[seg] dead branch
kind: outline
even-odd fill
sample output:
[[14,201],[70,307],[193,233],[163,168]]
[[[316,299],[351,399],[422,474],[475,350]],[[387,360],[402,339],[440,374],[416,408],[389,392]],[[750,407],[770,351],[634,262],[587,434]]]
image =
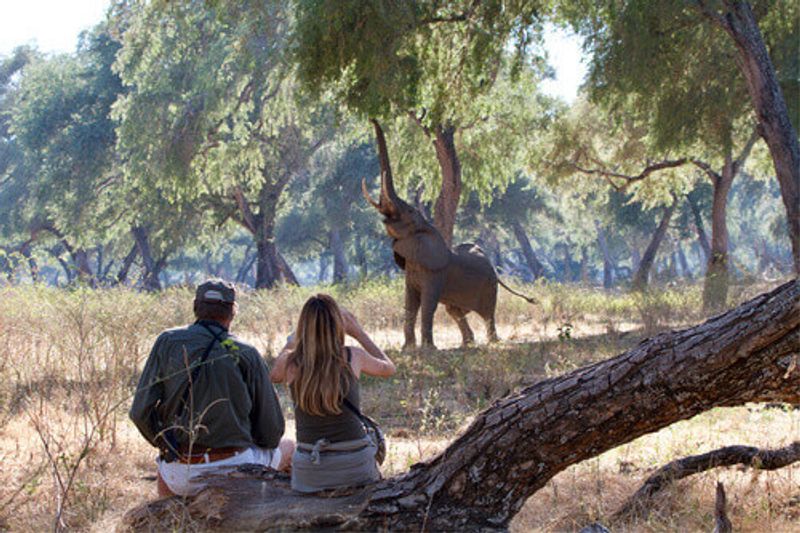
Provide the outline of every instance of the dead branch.
[[789,445],[775,450],[761,449],[750,446],[728,446],[702,454],[686,457],[670,462],[653,473],[636,492],[614,515],[614,520],[627,520],[635,516],[646,517],[649,512],[649,507],[656,494],[676,481],[717,467],[739,465],[761,470],[775,470],[800,461],[800,441],[796,441]]

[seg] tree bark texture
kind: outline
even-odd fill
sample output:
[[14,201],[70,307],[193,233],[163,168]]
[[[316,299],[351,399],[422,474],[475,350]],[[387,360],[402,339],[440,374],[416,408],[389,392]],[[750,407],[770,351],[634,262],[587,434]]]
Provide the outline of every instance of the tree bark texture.
[[27,261],[32,282],[36,284],[39,280],[40,271],[38,263],[36,259],[32,254],[31,250],[30,241],[29,241],[22,244],[19,248],[20,253]]
[[525,231],[521,223],[515,220],[512,224],[512,230],[519,244],[527,265],[531,272],[535,280],[543,276],[544,272],[544,267],[537,257],[535,252],[533,249]]
[[703,299],[705,311],[718,311],[724,308],[727,300],[729,281],[728,257],[729,237],[727,225],[727,206],[728,198],[738,165],[728,155],[721,173],[713,173],[711,177],[713,184],[711,247],[704,282]]
[[697,232],[698,240],[705,255],[706,263],[711,256],[711,249],[704,227],[701,210],[700,209],[696,199],[692,194],[688,194],[687,199],[693,216],[696,232]]
[[284,282],[290,285],[299,286],[299,282],[290,266],[283,255],[278,250],[277,255],[279,271]]
[[680,243],[678,243],[677,248],[678,258],[681,266],[682,276],[691,280],[693,277],[686,255]]
[[[663,333],[618,356],[540,382],[495,402],[491,407],[477,415],[471,425],[440,454],[425,462],[413,465],[408,472],[364,488],[339,491],[314,497],[291,493],[285,480],[255,476],[222,480],[216,489],[207,489],[196,498],[201,508],[213,511],[215,524],[222,529],[244,530],[322,528],[385,530],[429,530],[505,529],[526,500],[563,469],[647,434],[716,407],[764,401],[800,403],[800,281],[794,280],[700,325],[680,331]],[[201,501],[215,496],[223,499],[216,507]],[[136,509],[130,516],[148,516]]]
[[138,247],[136,243],[134,243],[130,250],[123,260],[120,269],[117,274],[116,279],[116,284],[124,284],[127,280],[128,274],[133,263],[138,253]]
[[149,239],[149,231],[140,225],[132,229],[132,230],[139,254],[142,258],[144,269],[142,281],[144,289],[148,291],[157,291],[161,290],[160,274],[166,264],[165,258],[156,260],[152,255]]
[[440,192],[434,206],[434,226],[438,229],[448,246],[452,246],[453,233],[462,186],[461,167],[454,141],[455,127],[451,126],[440,126],[435,129],[435,137],[433,142],[441,172],[442,179]]
[[659,248],[665,236],[677,202],[673,202],[669,207],[665,208],[660,222],[639,263],[632,285],[633,289],[638,291],[645,290],[648,286],[650,271],[655,260]]
[[612,288],[613,284],[614,263],[609,250],[605,228],[601,225],[599,221],[595,221],[598,238],[598,245],[601,251],[603,259],[603,286],[606,290]]
[[256,278],[255,289],[269,289],[273,288],[277,285],[280,278],[280,268],[278,262],[278,251],[274,241],[271,237],[261,238],[257,237],[256,248],[257,248],[256,271]]
[[766,142],[770,151],[786,211],[795,273],[800,273],[800,147],[795,129],[791,123],[787,107],[770,57],[749,2],[725,0],[724,4],[727,12],[721,16],[709,15],[733,38],[738,54],[738,65],[742,73],[758,119],[759,132]]
[[347,271],[348,269],[343,240],[342,241],[340,229],[334,228],[329,231],[329,247],[334,260],[333,269],[333,284],[345,283],[347,280]]

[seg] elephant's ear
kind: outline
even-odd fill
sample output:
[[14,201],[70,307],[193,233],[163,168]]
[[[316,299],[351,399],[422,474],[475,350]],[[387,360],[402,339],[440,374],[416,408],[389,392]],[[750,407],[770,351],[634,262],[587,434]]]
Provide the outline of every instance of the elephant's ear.
[[393,248],[395,255],[399,255],[407,262],[417,263],[426,269],[434,271],[442,269],[446,267],[449,261],[451,253],[441,237],[436,234],[428,232],[418,232],[407,238],[399,239],[394,241]]
[[395,262],[401,270],[405,270],[405,264],[406,262],[404,258],[396,252],[393,252],[393,254]]

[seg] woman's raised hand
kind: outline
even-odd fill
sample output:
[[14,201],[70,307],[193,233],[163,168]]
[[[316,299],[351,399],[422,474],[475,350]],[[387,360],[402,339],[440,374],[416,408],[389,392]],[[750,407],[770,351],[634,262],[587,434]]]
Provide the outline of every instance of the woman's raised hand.
[[346,334],[358,340],[360,335],[363,331],[363,330],[354,315],[349,311],[343,308],[339,308],[342,316],[344,329]]

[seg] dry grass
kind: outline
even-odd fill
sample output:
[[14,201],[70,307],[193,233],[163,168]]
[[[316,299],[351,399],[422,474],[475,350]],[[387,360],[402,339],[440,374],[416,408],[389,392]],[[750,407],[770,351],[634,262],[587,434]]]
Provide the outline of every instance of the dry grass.
[[[158,331],[191,320],[191,292],[175,289],[154,296],[122,290],[89,291],[22,287],[0,289],[0,341],[6,350],[0,365],[0,530],[50,530],[57,524],[79,530],[112,530],[126,510],[154,496],[154,453],[127,420],[126,413],[140,367]],[[497,315],[502,344],[483,346],[483,325],[471,319],[480,345],[461,350],[459,333],[443,312],[437,315],[435,338],[441,352],[393,353],[400,370],[392,380],[364,380],[364,408],[382,421],[391,439],[386,474],[397,473],[445,448],[450,437],[495,399],[526,384],[620,353],[653,332],[700,321],[700,289],[693,286],[657,292],[646,297],[575,287],[543,285],[522,288],[542,301],[538,308],[502,292]],[[653,469],[673,459],[732,443],[776,447],[800,438],[800,411],[749,407],[715,410],[640,439],[564,471],[529,501],[512,524],[515,531],[571,531],[595,520],[605,521]],[[800,466],[773,472],[756,473],[734,469],[714,471],[687,479],[667,491],[645,523],[613,525],[616,531],[693,531],[710,529],[715,481],[725,481],[734,527],[743,531],[784,531],[800,529]],[[285,335],[310,289],[288,289],[243,295],[236,332],[269,354]],[[402,289],[398,282],[335,289],[333,294],[355,312],[381,345],[396,350],[402,342]],[[733,300],[741,300],[768,287],[738,288]],[[294,432],[289,411],[289,434]],[[285,390],[279,391],[287,407]]]

